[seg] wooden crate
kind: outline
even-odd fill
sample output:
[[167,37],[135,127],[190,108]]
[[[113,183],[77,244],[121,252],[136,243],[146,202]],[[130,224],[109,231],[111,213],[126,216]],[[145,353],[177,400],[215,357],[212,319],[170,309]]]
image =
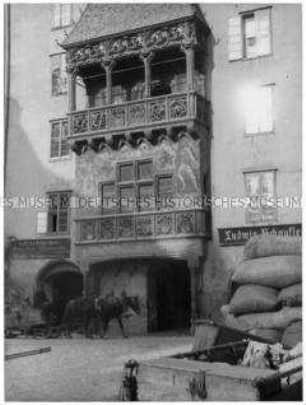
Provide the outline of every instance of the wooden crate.
[[182,359],[168,358],[158,359],[140,362],[137,379],[138,383],[138,397],[139,401],[196,401],[204,400],[213,401],[251,401],[264,399],[278,393],[281,389],[280,380],[276,372],[272,370],[247,368],[239,366],[233,366],[223,363],[212,363]]

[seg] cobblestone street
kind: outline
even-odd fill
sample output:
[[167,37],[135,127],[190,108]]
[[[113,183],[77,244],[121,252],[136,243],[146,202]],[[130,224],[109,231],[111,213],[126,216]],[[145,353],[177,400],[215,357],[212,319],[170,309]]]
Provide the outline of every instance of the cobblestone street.
[[143,337],[132,337],[125,339],[120,337],[103,340],[97,339],[92,340],[80,338],[71,340],[67,339],[11,339],[5,341],[5,354],[11,354],[51,346],[51,352],[42,354],[5,361],[5,400],[10,401],[106,401],[117,400],[124,362],[132,358],[139,360],[153,358],[191,350],[192,337],[184,335],[178,336],[151,335]]

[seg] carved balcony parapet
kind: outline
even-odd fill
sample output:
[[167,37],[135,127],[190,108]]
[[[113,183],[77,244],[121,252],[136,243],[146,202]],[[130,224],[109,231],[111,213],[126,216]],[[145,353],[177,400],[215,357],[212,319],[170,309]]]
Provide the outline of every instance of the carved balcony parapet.
[[67,63],[68,69],[78,66],[82,66],[95,63],[101,63],[105,65],[111,61],[122,57],[140,53],[145,55],[157,49],[163,49],[175,46],[183,47],[190,46],[201,46],[205,37],[202,26],[196,21],[189,20],[165,25],[161,27],[149,28],[136,33],[97,40],[96,42],[92,42],[80,45],[68,45],[62,44],[62,47],[67,50]]
[[76,243],[100,242],[100,243],[113,241],[170,238],[205,237],[205,218],[203,209],[191,209],[179,210],[129,213],[99,216],[76,219],[77,229]]
[[109,134],[120,134],[133,131],[141,130],[145,131],[180,125],[193,126],[195,121],[203,126],[207,126],[207,118],[206,103],[203,97],[195,93],[180,93],[150,98],[119,104],[93,108],[85,110],[73,112],[69,114],[70,124],[70,131],[69,135],[70,139],[87,139],[93,136],[98,136]]

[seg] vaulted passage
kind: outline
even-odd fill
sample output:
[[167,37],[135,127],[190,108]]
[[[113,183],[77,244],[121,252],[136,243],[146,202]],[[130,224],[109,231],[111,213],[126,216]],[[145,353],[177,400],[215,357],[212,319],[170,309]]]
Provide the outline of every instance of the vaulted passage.
[[129,324],[130,333],[146,333],[185,329],[190,327],[191,308],[190,272],[185,261],[162,259],[151,259],[134,259],[118,260],[96,263],[91,266],[88,278],[88,294],[90,295],[106,297],[109,294],[119,297],[123,291],[130,296],[138,296],[140,303],[141,311],[140,315],[133,315],[130,317]]
[[52,310],[52,315],[54,320],[59,323],[61,322],[66,305],[68,301],[81,295],[83,290],[83,275],[78,270],[78,268],[70,263],[62,263],[51,263],[41,270],[38,277],[37,282],[36,303],[37,307],[46,308],[46,304],[50,304],[50,310]]

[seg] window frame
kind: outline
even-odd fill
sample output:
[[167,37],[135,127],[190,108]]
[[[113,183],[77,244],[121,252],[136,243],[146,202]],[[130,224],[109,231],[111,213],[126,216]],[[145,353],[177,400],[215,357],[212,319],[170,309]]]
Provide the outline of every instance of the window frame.
[[[67,132],[66,141],[68,144],[69,129],[68,124],[69,126],[67,119],[63,118],[64,119],[60,119],[50,120],[50,162],[58,161],[63,160],[70,159],[72,155],[71,152],[69,145],[67,146],[68,152],[67,150],[67,154],[62,155],[62,143],[64,138],[63,134],[64,132],[63,127],[64,127],[63,123],[67,122]],[[59,124],[60,131],[59,132],[59,139],[58,141],[59,145],[58,149],[58,153],[56,156],[52,156],[52,139],[53,141],[52,134],[53,128],[52,128],[54,124]]]
[[[248,118],[249,117],[245,116],[244,129],[244,135],[247,137],[251,137],[255,136],[264,135],[274,134],[275,132],[275,95],[274,97],[275,89],[275,83],[267,83],[269,84],[265,84],[255,87],[259,91],[265,89],[269,89],[270,91],[270,96],[269,94],[270,102],[270,107],[271,119],[268,123],[268,121],[264,122],[262,121],[262,117],[259,117],[258,120],[257,124],[258,130],[256,131],[248,131]],[[270,125],[270,129],[263,129],[263,127],[267,126],[267,124]],[[263,101],[260,97],[258,101],[261,105]],[[268,100],[264,100],[266,104],[266,102]]]
[[[66,3],[51,3],[51,31],[68,28],[69,27],[75,23],[74,18],[74,4]],[[62,12],[64,6],[69,6],[70,10],[70,14],[69,23],[65,24],[63,24],[63,10]],[[57,6],[59,7],[59,22],[57,25],[55,22],[55,16],[54,18],[55,11],[54,11]]]
[[[56,208],[52,208],[52,202],[51,205],[51,209],[49,205],[48,204],[47,211],[47,234],[52,235],[65,235],[69,234],[70,230],[70,207],[68,203],[68,205],[65,209],[61,209],[60,206],[60,200],[62,195],[66,195],[66,197],[69,203],[72,193],[71,190],[61,190],[59,191],[49,191],[46,193],[47,199],[52,201],[52,196],[56,196],[57,200],[57,204]],[[63,211],[67,213],[66,231],[61,231],[59,230],[60,224],[60,215],[59,215],[62,210],[63,213]],[[54,231],[50,230],[50,214],[52,215],[56,214],[56,231]]]
[[[273,173],[273,195],[272,197],[276,202],[277,198],[277,180],[278,168],[259,168],[257,169],[249,169],[243,171],[244,180],[245,198],[250,198],[254,197],[261,198],[268,197],[272,198],[268,194],[256,195],[247,194],[247,174],[256,174],[260,175],[263,173]],[[277,216],[278,209],[277,206],[262,206],[261,203],[259,207],[252,207],[252,205],[248,206],[245,212],[246,223],[257,223],[257,221],[250,220],[252,216],[257,213],[264,215],[268,213],[273,214]],[[259,222],[265,223],[270,222],[269,216],[264,220]],[[259,184],[260,188],[262,188],[262,184]]]
[[[235,18],[239,18],[240,24],[239,23],[240,29],[240,57],[230,57],[230,50],[231,36],[228,31],[228,61],[231,62],[243,61],[247,61],[260,58],[265,57],[273,56],[273,33],[272,14],[272,10],[273,6],[270,5],[262,7],[238,12],[237,14],[229,18],[230,20]],[[259,53],[258,55],[258,50],[255,51],[255,55],[250,57],[246,56],[246,50],[245,41],[246,43],[244,21],[250,16],[254,15],[255,25],[255,42],[256,46],[260,36],[257,35],[256,28],[257,21],[256,16],[259,13],[265,10],[269,10],[269,52],[263,54]]]
[[[56,97],[69,94],[68,93],[68,77],[66,71],[66,52],[57,52],[59,53],[55,53],[48,55],[50,56],[51,74],[51,95],[52,97]],[[59,57],[60,61],[59,65],[59,69],[60,91],[54,92],[53,91],[53,73],[55,69],[53,66],[52,62],[52,58],[57,58],[55,57]],[[64,87],[61,82],[66,79],[66,83]]]

